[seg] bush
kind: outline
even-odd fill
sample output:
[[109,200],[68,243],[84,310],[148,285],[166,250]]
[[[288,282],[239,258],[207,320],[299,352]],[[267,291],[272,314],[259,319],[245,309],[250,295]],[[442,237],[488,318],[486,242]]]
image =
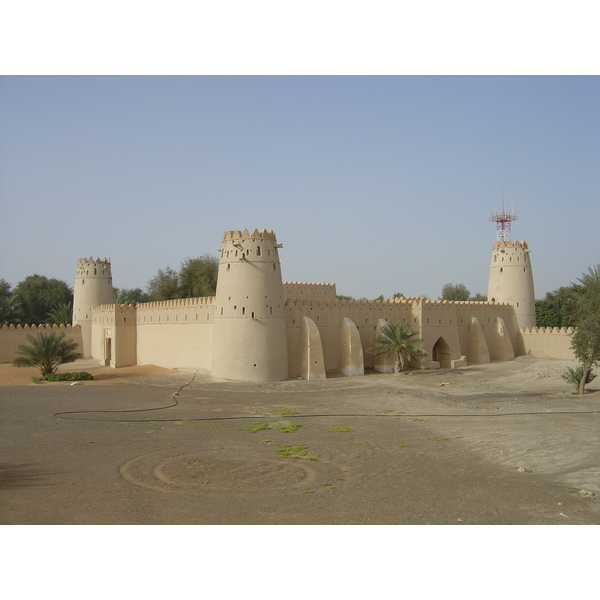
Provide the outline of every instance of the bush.
[[34,382],[46,381],[50,382],[65,381],[73,381],[94,380],[94,377],[90,373],[86,372],[65,372],[61,373],[51,373],[46,375],[42,377],[31,377]]
[[[574,386],[577,394],[578,390],[579,391],[581,380],[583,376],[584,369],[583,365],[579,365],[577,368],[567,367],[567,370],[562,376],[563,379]],[[595,379],[596,375],[590,370],[587,377],[585,382],[586,384],[590,383]]]

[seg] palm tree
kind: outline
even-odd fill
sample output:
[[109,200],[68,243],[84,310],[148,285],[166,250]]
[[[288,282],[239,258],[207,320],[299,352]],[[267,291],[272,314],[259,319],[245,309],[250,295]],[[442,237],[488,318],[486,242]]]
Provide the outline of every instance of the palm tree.
[[75,351],[77,347],[77,342],[65,340],[65,333],[56,334],[54,331],[47,334],[40,332],[36,338],[30,335],[27,336],[28,345],[20,345],[12,362],[13,365],[19,367],[40,367],[42,377],[50,373],[54,373],[60,364],[70,363],[83,356],[83,355]]
[[72,321],[72,302],[66,303],[59,303],[54,305],[47,315],[47,323],[52,325],[54,324],[59,325],[70,325]]
[[21,320],[23,316],[23,312],[20,304],[14,296],[11,295],[7,296],[0,296],[0,326],[5,325],[18,324]]
[[411,328],[407,322],[402,321],[394,325],[388,322],[382,327],[381,334],[376,337],[373,341],[375,345],[368,351],[375,356],[394,356],[394,372],[398,373],[405,370],[411,359],[425,356],[428,354],[421,347],[423,340],[416,337],[419,332]]

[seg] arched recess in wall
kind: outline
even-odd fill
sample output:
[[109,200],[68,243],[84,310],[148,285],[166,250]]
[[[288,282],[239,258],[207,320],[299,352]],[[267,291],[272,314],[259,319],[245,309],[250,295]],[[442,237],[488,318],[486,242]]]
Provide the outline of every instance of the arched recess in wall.
[[451,368],[451,354],[449,345],[443,337],[439,337],[433,347],[432,352],[432,360],[440,363],[440,368]]

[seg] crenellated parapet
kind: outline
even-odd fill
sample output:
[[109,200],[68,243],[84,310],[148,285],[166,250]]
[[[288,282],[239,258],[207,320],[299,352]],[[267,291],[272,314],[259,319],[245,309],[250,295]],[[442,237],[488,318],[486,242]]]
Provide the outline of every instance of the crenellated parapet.
[[313,298],[309,297],[305,298],[291,297],[286,299],[285,303],[286,307],[298,307],[333,308],[337,307],[344,308],[373,308],[394,307],[399,305],[404,306],[410,306],[411,302],[407,301],[398,303],[398,299],[380,300],[326,298]]
[[518,248],[522,248],[527,251],[528,245],[526,241],[519,241],[517,240],[513,241],[507,240],[502,241],[496,241],[493,245],[494,249]]
[[73,326],[73,325],[42,324],[38,325],[13,325],[15,324],[7,325],[5,324],[0,327],[1,330],[28,331],[44,331],[42,332],[53,331],[67,332],[74,331],[80,331],[81,327],[78,325]]
[[215,297],[199,297],[195,298],[189,298],[141,303],[137,305],[137,310],[143,310],[164,309],[186,307],[206,306],[213,305],[215,301]]
[[110,277],[111,275],[111,264],[110,259],[104,258],[104,259],[89,257],[91,258],[79,258],[77,261],[77,269],[76,276],[79,277],[104,275]]
[[127,304],[100,304],[100,305],[93,307],[92,310],[93,313],[99,312],[103,312],[119,310],[121,311],[128,310],[135,311],[136,307],[135,305]]
[[262,229],[260,230],[254,229],[251,235],[247,229],[242,230],[244,231],[234,230],[225,231],[222,238],[223,242],[230,240],[243,239],[257,239],[270,240],[276,242],[276,236],[273,230]]
[[546,335],[550,334],[567,335],[571,336],[575,332],[573,327],[564,328],[566,327],[557,328],[559,327],[536,327],[530,328],[526,327],[519,330],[519,334],[542,334]]
[[313,298],[336,298],[336,285],[327,283],[286,282],[283,283],[284,297],[287,298],[308,297]]
[[441,308],[447,308],[451,307],[456,308],[474,307],[494,310],[500,307],[510,305],[506,302],[498,302],[480,301],[476,302],[472,301],[460,301],[438,300],[431,300],[423,298],[417,298],[414,302],[425,307],[436,309]]

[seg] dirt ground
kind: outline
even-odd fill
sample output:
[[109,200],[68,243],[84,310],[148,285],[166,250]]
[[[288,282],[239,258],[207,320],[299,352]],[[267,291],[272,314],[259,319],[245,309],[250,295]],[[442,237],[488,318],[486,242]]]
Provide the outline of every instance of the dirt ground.
[[38,372],[0,364],[0,524],[551,524],[600,524],[600,387],[595,380],[584,397],[575,396],[560,376],[568,362],[520,357],[512,361],[452,370],[421,371],[398,375],[370,373],[363,377],[333,377],[321,382],[297,381],[257,384],[216,381],[208,377],[151,366],[116,369],[101,368],[83,360],[62,369],[91,372],[97,380],[83,383],[32,383],[30,377]]

